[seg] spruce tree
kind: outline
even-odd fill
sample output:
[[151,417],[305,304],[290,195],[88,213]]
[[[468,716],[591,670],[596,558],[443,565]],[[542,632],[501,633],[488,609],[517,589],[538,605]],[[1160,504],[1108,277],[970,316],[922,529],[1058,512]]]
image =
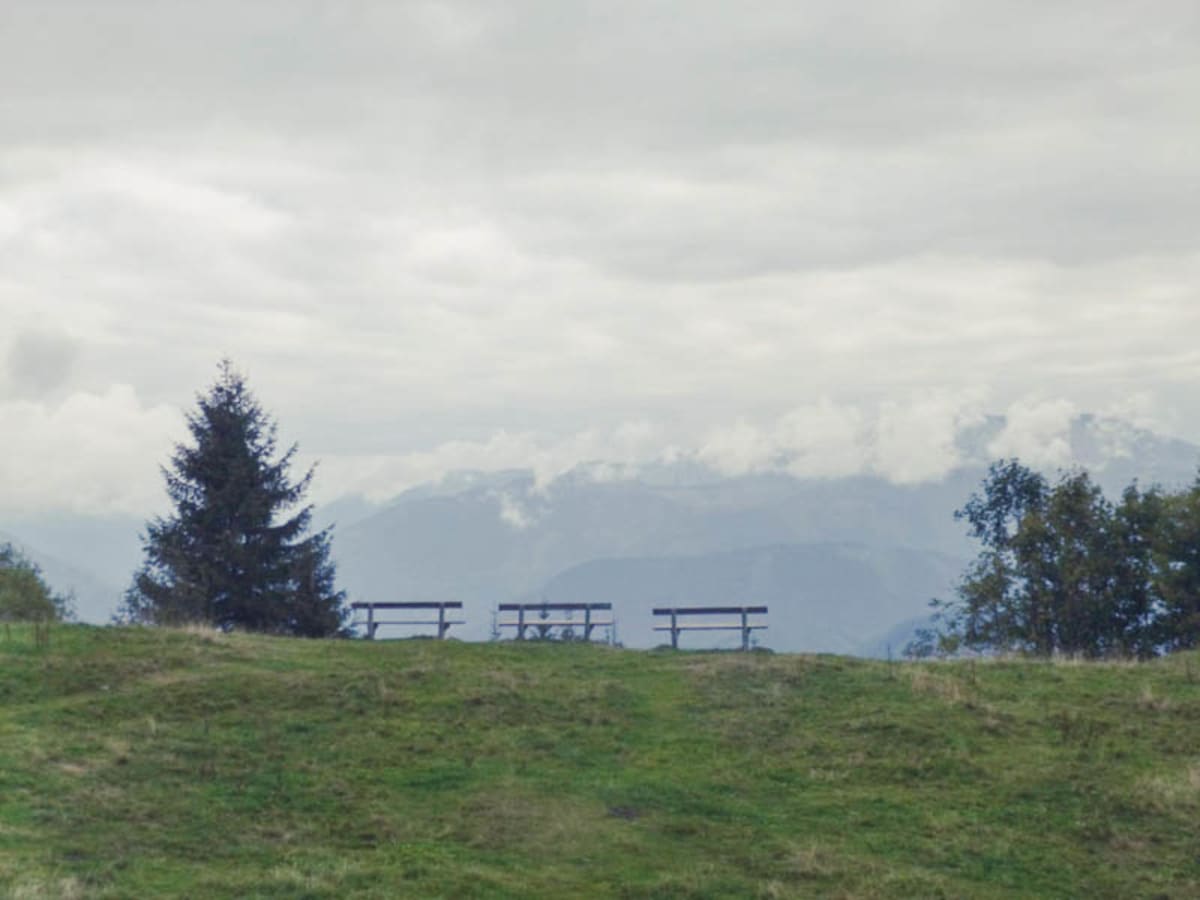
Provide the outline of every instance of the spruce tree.
[[315,637],[339,633],[345,620],[344,594],[335,588],[329,529],[309,535],[312,507],[302,503],[313,476],[312,468],[294,482],[289,475],[296,444],[277,456],[276,425],[248,388],[244,378],[227,359],[221,363],[218,377],[207,393],[197,396],[197,409],[186,417],[192,443],[179,443],[163,472],[173,513],[149,521],[143,538],[144,562],[127,593],[120,618],[127,621],[158,624],[205,622],[227,631],[232,628]]

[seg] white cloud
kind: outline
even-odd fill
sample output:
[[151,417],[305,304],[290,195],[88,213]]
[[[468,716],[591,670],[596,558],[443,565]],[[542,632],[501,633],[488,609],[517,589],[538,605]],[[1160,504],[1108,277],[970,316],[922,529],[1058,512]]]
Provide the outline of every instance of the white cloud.
[[982,391],[951,392],[935,390],[912,398],[907,402],[886,401],[881,407],[875,433],[873,467],[877,473],[897,483],[912,483],[939,479],[965,461],[956,442],[963,431],[983,422],[982,410],[986,408]]
[[22,400],[0,403],[0,430],[4,446],[0,461],[0,511],[11,514],[39,514],[61,511],[88,514],[125,514],[144,515],[165,505],[162,480],[157,466],[166,463],[173,443],[182,436],[183,422],[179,410],[164,406],[145,407],[130,386],[118,385],[101,394],[76,393],[54,406]]
[[858,408],[838,406],[827,398],[815,404],[794,408],[769,424],[756,425],[744,420],[730,426],[711,430],[700,442],[697,456],[700,461],[725,474],[735,475],[761,471],[787,471],[800,477],[834,477],[860,473],[866,468],[870,454],[868,428],[863,414]]
[[795,408],[768,425],[756,426],[744,421],[710,433],[702,443],[696,457],[726,475],[762,471],[785,471],[802,478],[826,478],[875,473],[900,484],[937,480],[963,462],[955,441],[963,429],[980,422],[980,397],[975,393],[934,392],[896,401],[886,400],[874,408],[851,404],[840,405],[828,398],[814,404]]
[[[942,393],[871,405],[839,404],[829,397],[758,423],[746,419],[701,433],[636,419],[607,430],[592,429],[558,436],[535,432],[498,432],[484,439],[451,441],[413,452],[313,454],[304,447],[295,472],[318,462],[312,498],[323,503],[354,492],[380,502],[416,485],[438,482],[455,473],[518,470],[533,472],[532,490],[496,489],[498,517],[519,530],[535,524],[548,487],[567,473],[597,481],[618,481],[638,477],[646,465],[697,462],[727,476],[780,471],[805,479],[875,474],[901,484],[939,480],[963,461],[956,443],[963,430],[981,424],[977,395]],[[6,453],[0,466],[0,514],[32,514],[63,511],[89,515],[128,514],[147,516],[166,507],[159,471],[175,442],[184,438],[183,418],[177,407],[146,405],[129,386],[115,386],[102,394],[73,393],[57,404],[21,400],[0,403],[0,432],[6,435]],[[1079,410],[1066,399],[1033,399],[1010,405],[1004,427],[985,448],[988,458],[1016,456],[1034,467],[1053,469],[1077,463],[1070,430]],[[1128,454],[1128,442],[1138,436],[1128,426],[1099,418],[1090,430],[1095,465]]]
[[[430,449],[406,453],[338,454],[321,458],[314,491],[318,499],[329,500],[346,493],[357,493],[381,501],[415,485],[438,481],[448,474],[473,471],[523,470],[534,473],[534,491],[541,491],[557,478],[577,468],[595,480],[614,480],[624,477],[638,465],[660,458],[672,450],[663,441],[664,432],[647,422],[632,421],[605,432],[591,430],[558,437],[530,432],[498,432],[483,440],[459,440],[442,443]],[[316,462],[316,454],[304,453],[301,462]]]
[[[905,482],[935,477],[955,460],[953,428],[986,410],[1015,408],[1015,422],[997,446],[1060,460],[1063,448],[1041,405],[1106,412],[1125,406],[1145,421],[1200,441],[1200,298],[1198,117],[1200,14],[1195,3],[1161,0],[1148,12],[1111,0],[1012,9],[912,2],[868,3],[849,15],[842,4],[765,2],[753,14],[702,0],[624,4],[358,3],[297,12],[215,0],[215,4],[16,4],[0,30],[0,78],[12,99],[0,124],[0,315],[5,333],[66,334],[80,349],[66,381],[41,383],[44,439],[71,443],[75,427],[57,411],[70,394],[108,396],[111,385],[131,385],[144,411],[186,405],[225,353],[245,368],[284,432],[325,463],[319,481],[380,495],[455,468],[533,467],[544,481],[584,460],[613,460],[597,477],[618,477],[628,461],[692,452],[728,472],[779,466],[812,477],[871,471]],[[157,466],[133,439],[120,465]],[[42,504],[66,502],[44,487]]]
[[16,334],[9,348],[6,369],[7,380],[12,390],[19,396],[42,396],[61,386],[68,381],[79,352],[79,343],[63,332],[24,331]]
[[495,496],[499,506],[499,513],[501,520],[516,530],[526,530],[536,522],[536,514],[508,491],[498,491]]
[[22,222],[16,209],[10,204],[0,201],[0,246],[12,239],[22,230]]
[[1022,402],[1010,406],[1006,412],[1006,422],[1002,432],[988,445],[988,453],[993,457],[1019,457],[1023,462],[1036,468],[1050,469],[1068,466],[1074,461],[1070,436],[1071,422],[1079,412],[1069,400],[1059,399]]
[[799,477],[834,477],[861,473],[869,461],[868,426],[863,412],[853,406],[838,406],[827,398],[816,404],[793,409],[780,418],[774,429],[774,440],[780,456],[785,459],[787,471]]

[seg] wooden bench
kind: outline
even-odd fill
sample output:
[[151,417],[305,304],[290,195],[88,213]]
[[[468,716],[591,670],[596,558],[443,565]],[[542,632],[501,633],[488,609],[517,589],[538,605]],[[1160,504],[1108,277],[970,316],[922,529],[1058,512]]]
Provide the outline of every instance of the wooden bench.
[[[539,637],[545,638],[549,636],[553,628],[574,629],[579,627],[583,628],[583,640],[590,641],[593,628],[600,626],[615,626],[611,603],[503,603],[498,606],[499,617],[496,622],[498,628],[512,627],[517,630],[517,640],[524,640],[526,629],[535,628]],[[571,614],[583,612],[583,619],[575,618]]]
[[[671,631],[671,647],[678,650],[678,639],[680,631],[701,630],[736,630],[741,632],[742,643],[741,650],[749,650],[751,631],[768,628],[765,623],[750,621],[751,616],[766,615],[769,609],[765,606],[715,606],[713,607],[660,607],[652,609],[655,616],[670,616],[670,625],[654,625],[654,631]],[[737,615],[738,619],[714,623],[689,621],[693,617],[709,615]]]
[[[444,639],[449,626],[465,624],[465,620],[461,619],[452,620],[447,618],[447,610],[462,610],[462,603],[457,601],[446,602],[355,602],[351,604],[352,611],[366,610],[366,618],[367,639],[374,639],[377,630],[380,625],[424,626],[429,625],[437,626],[437,639]],[[385,620],[376,618],[377,611],[395,611],[413,611],[436,610],[436,617],[420,618],[408,618]]]

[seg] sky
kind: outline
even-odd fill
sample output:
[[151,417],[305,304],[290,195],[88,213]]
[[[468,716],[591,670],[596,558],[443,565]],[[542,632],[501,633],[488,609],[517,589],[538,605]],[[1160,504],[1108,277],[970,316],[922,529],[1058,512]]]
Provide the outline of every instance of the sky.
[[1200,443],[1200,6],[1193,1],[1123,2],[655,2],[90,2],[14,0],[0,5],[0,513],[147,514],[163,506],[160,466],[183,434],[183,414],[229,356],[307,461],[319,460],[315,499],[359,491],[377,499],[456,469],[531,467],[547,478],[587,459],[621,463],[688,456],[730,473],[778,465],[814,477],[870,472],[904,483],[939,478],[958,461],[955,435],[990,413],[1009,417],[994,450],[1054,461],[1070,417],[1090,411]]

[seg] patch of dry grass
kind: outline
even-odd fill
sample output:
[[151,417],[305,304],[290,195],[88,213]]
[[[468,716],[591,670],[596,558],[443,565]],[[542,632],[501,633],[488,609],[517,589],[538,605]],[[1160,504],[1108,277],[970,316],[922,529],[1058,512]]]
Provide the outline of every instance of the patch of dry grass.
[[1151,684],[1143,684],[1137,699],[1137,706],[1141,709],[1156,712],[1166,712],[1173,708],[1173,704],[1170,698],[1157,695]]
[[564,797],[534,792],[516,782],[509,782],[487,788],[468,798],[459,809],[454,835],[469,846],[489,850],[504,850],[523,845],[568,848],[595,838],[598,827],[610,828],[613,819],[602,806],[588,807]]
[[840,871],[844,863],[832,850],[815,843],[809,843],[804,845],[797,845],[787,854],[784,865],[789,878],[798,880],[831,878]]
[[63,878],[34,878],[18,880],[11,888],[10,900],[82,900],[87,894],[84,882],[71,876]]
[[1135,797],[1157,812],[1190,814],[1200,812],[1200,762],[1195,762],[1181,769],[1165,774],[1149,776],[1142,779],[1135,786]]
[[913,667],[907,669],[910,685],[914,693],[931,696],[953,705],[962,705],[966,703],[969,695],[961,681],[953,676],[932,671],[924,667]]

